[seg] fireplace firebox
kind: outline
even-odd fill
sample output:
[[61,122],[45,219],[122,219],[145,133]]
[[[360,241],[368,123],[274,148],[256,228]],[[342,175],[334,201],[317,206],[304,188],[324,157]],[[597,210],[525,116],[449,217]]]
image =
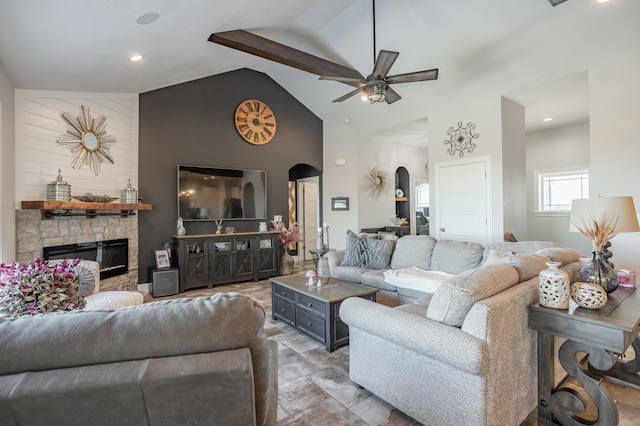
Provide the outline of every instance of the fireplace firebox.
[[99,262],[100,266],[100,280],[128,273],[128,239],[117,239],[114,240],[90,242],[48,247],[43,248],[43,258],[47,260],[70,258],[80,258]]

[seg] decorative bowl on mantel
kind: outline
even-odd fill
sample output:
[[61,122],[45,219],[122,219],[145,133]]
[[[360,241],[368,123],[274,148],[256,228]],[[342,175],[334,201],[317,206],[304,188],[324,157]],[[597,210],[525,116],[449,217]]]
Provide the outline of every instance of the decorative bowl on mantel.
[[111,202],[118,199],[118,197],[113,197],[106,195],[94,195],[90,193],[86,193],[85,195],[77,196],[72,196],[72,197],[80,201],[85,202],[108,203],[112,203]]

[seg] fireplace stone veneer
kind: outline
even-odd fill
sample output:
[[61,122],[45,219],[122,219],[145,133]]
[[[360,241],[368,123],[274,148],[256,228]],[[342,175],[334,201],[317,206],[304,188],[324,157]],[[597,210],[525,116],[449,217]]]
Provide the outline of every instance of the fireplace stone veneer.
[[17,261],[25,262],[37,257],[42,257],[44,247],[120,239],[127,238],[129,243],[128,260],[128,273],[100,281],[100,291],[111,290],[137,290],[138,280],[138,216],[126,217],[115,216],[88,218],[80,216],[76,217],[58,217],[52,220],[41,220],[41,214],[39,210],[19,209],[16,212],[16,233]]

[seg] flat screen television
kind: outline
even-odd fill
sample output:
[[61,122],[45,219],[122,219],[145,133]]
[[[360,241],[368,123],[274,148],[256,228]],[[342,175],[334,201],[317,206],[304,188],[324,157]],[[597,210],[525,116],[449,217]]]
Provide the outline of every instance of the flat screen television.
[[266,193],[266,171],[256,170],[230,169],[198,166],[178,165],[178,214],[186,221],[205,221],[243,219],[266,219]]

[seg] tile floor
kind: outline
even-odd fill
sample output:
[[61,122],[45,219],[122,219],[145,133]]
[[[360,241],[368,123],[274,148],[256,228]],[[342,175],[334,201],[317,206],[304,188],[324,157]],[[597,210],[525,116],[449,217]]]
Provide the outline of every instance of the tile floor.
[[[148,293],[145,297],[145,302],[173,298],[207,296],[220,292],[239,292],[247,295],[260,303],[267,313],[267,322],[265,327],[267,334],[279,343],[279,387],[278,426],[297,425],[312,426],[319,425],[360,425],[364,426],[393,425],[420,425],[420,424],[367,391],[359,388],[349,380],[348,372],[349,364],[349,350],[347,346],[330,353],[326,352],[324,346],[302,333],[279,321],[271,319],[271,290],[269,281],[259,281],[218,286],[211,289],[198,289],[177,295],[154,299]],[[640,424],[640,388],[626,387],[607,379],[607,388],[617,403],[620,415],[620,425],[627,426]],[[535,409],[521,426],[532,426],[537,424]],[[297,265],[297,269],[312,269],[307,265]]]

